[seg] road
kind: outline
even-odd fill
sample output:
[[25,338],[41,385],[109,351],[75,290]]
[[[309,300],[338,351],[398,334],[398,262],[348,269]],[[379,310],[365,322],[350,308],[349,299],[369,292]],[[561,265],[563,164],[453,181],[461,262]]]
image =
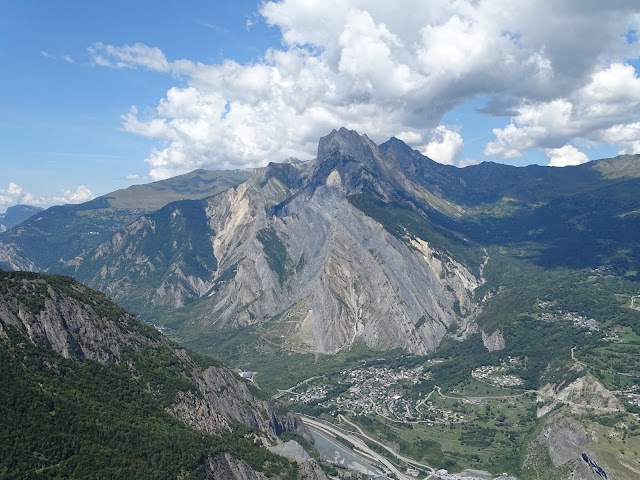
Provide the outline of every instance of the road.
[[517,394],[500,396],[478,396],[474,397],[468,396],[458,396],[454,397],[448,396],[443,394],[439,386],[436,386],[435,389],[442,398],[453,400],[471,399],[476,400],[508,399],[520,397],[527,395],[529,393],[536,393],[536,390],[526,390],[521,393]]
[[588,368],[588,367],[585,363],[580,361],[575,358],[575,354],[574,352],[576,348],[576,346],[575,346],[571,348],[571,359],[576,363],[586,368]]
[[348,432],[344,431],[333,425],[317,419],[300,414],[304,422],[308,425],[332,436],[345,440],[353,445],[357,450],[361,454],[376,461],[380,464],[385,466],[389,472],[394,474],[400,480],[414,480],[415,477],[409,476],[400,470],[391,462],[385,457],[371,449],[367,445],[358,435],[380,446],[400,460],[419,467],[426,470],[430,474],[435,473],[435,469],[430,466],[421,464],[399,454],[385,445],[372,438],[362,431],[360,427],[340,416],[343,421],[357,429],[358,433]]
[[308,378],[287,389],[278,389],[278,393],[277,393],[272,397],[276,399],[277,399],[284,395],[288,393],[293,393],[295,389],[302,385],[303,385],[316,379],[323,377],[323,375],[318,375],[320,376],[316,376]]
[[338,415],[338,418],[342,421],[355,428],[361,436],[372,442],[377,444],[386,450],[400,460],[412,465],[419,467],[428,471],[432,473],[436,472],[434,468],[428,465],[420,463],[410,458],[402,456],[384,444],[369,436],[356,424],[352,422],[347,419],[342,415]]

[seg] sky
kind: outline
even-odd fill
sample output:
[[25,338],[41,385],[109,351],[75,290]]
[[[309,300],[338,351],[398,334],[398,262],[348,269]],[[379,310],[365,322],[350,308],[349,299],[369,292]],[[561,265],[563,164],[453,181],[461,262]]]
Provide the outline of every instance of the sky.
[[487,161],[517,165],[538,164],[560,167],[625,153],[640,153],[640,3],[636,0],[527,0],[402,0],[379,2],[360,0],[200,1],[71,1],[3,0],[0,12],[0,211],[19,202],[43,206],[81,202],[130,185],[163,179],[199,168],[229,169],[261,166],[293,156],[303,160],[314,158],[319,138],[340,127],[354,129],[380,144],[394,135],[436,161],[461,166]]

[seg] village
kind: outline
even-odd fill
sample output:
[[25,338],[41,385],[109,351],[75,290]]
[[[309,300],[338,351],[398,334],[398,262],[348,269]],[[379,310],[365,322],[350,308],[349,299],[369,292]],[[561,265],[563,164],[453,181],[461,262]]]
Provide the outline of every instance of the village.
[[336,390],[329,386],[321,384],[308,386],[300,393],[290,392],[286,400],[306,404],[316,404],[334,414],[345,412],[358,416],[372,416],[377,415],[391,421],[402,423],[450,424],[464,422],[464,416],[459,413],[442,408],[429,399],[430,395],[416,399],[406,394],[405,388],[430,378],[430,373],[423,365],[409,369],[402,367],[395,369],[374,366],[341,372],[337,384],[348,388],[339,390],[341,394],[331,394]]
[[626,400],[629,404],[636,407],[640,407],[640,386],[634,385],[625,389],[621,393]]
[[[570,321],[577,327],[585,330],[589,332],[595,332],[600,330],[595,319],[593,318],[587,318],[574,312],[566,312],[560,309],[558,309],[551,311],[545,311],[539,314],[539,319],[546,322],[563,321]],[[548,310],[555,305],[553,302],[539,302],[538,307],[544,310]]]
[[524,383],[522,379],[512,374],[506,373],[521,364],[520,360],[517,358],[509,356],[506,362],[504,360],[500,366],[487,365],[479,367],[472,371],[472,377],[480,381],[491,384],[495,386],[506,388],[516,387],[520,386]]
[[[540,301],[537,306],[544,311],[538,315],[538,319],[546,322],[567,321],[572,322],[577,328],[582,329],[585,333],[590,335],[601,330],[597,322],[594,318],[587,318],[575,312],[567,312],[560,309],[553,309],[555,302],[545,301]],[[603,331],[604,335],[603,340],[608,342],[619,343],[621,340],[616,329],[609,331]],[[634,299],[639,297],[631,297],[630,308],[634,308]]]

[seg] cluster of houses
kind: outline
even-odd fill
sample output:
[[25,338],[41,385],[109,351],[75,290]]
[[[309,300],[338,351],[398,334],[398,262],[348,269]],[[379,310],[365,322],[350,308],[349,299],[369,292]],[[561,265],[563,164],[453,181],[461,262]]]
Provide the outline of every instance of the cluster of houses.
[[464,422],[464,415],[442,408],[433,402],[412,398],[404,389],[408,386],[415,385],[424,380],[430,378],[430,372],[423,366],[393,369],[385,367],[371,367],[342,371],[337,384],[350,386],[339,395],[330,395],[331,386],[322,384],[308,385],[301,391],[288,393],[287,400],[304,403],[315,403],[334,412],[345,411],[355,415],[372,416],[378,415],[393,421],[408,423],[412,422],[450,424]]
[[539,319],[547,322],[564,321],[570,321],[577,327],[592,332],[598,331],[600,330],[595,319],[582,316],[574,312],[565,312],[559,309],[551,312],[544,312],[539,315]]
[[507,367],[503,365],[499,366],[482,366],[472,371],[472,377],[479,380],[501,387],[515,387],[520,386],[524,383],[522,379],[514,375],[506,373]]
[[623,395],[629,404],[640,407],[640,386],[636,385],[628,388],[622,391],[622,395]]

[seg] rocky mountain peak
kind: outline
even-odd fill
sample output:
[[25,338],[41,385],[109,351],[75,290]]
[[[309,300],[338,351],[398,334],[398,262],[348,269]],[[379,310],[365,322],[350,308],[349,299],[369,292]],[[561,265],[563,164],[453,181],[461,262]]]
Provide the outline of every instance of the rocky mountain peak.
[[412,155],[416,153],[411,147],[401,140],[396,137],[391,137],[391,138],[379,146],[380,150],[384,152],[393,152],[400,155]]
[[339,152],[340,154],[353,157],[353,159],[364,163],[368,163],[371,157],[379,154],[377,145],[365,135],[360,135],[354,130],[349,130],[343,127],[338,130],[333,130],[329,135],[320,138],[317,157],[318,161],[321,162],[329,158]]
[[320,139],[317,158],[311,176],[313,189],[317,185],[331,185],[335,188],[339,188],[346,196],[356,194],[365,189],[379,192],[381,196],[385,196],[386,187],[382,187],[377,184],[392,184],[396,182],[395,177],[397,169],[393,161],[389,162],[376,144],[365,135],[360,135],[356,131],[341,128]]

